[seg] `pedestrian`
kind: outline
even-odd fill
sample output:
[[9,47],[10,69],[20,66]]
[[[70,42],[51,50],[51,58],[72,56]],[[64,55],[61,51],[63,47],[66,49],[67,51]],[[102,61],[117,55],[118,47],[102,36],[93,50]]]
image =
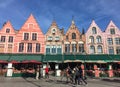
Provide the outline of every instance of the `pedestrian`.
[[79,85],[81,81],[81,85],[83,81],[85,85],[86,83],[87,85],[87,83],[83,77],[83,69],[82,71],[81,67],[79,67],[79,75],[78,79],[78,83]]
[[40,79],[39,78],[39,69],[40,71],[39,66],[37,66],[36,71],[36,80]]
[[45,74],[46,82],[49,78],[49,70],[48,66],[46,66],[45,70]]
[[75,70],[75,83],[76,85],[80,82],[78,80],[80,75],[78,67],[76,67]]
[[64,77],[65,72],[63,68],[61,71],[61,83]]

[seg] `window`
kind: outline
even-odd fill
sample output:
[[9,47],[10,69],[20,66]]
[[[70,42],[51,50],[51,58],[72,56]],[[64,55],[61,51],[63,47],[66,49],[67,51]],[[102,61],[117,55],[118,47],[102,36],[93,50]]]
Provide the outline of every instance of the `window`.
[[70,44],[65,44],[65,51],[66,53],[70,53]]
[[52,53],[56,53],[56,46],[54,44],[52,47]]
[[32,29],[33,29],[33,24],[29,24],[29,28]]
[[28,40],[29,38],[29,33],[24,33],[24,40]]
[[6,30],[6,33],[10,33],[10,29],[8,27]]
[[32,33],[32,40],[37,40],[37,33]]
[[90,43],[94,43],[94,38],[95,37],[91,36],[88,38],[90,39]]
[[72,33],[72,39],[76,39],[76,34],[74,33]]
[[12,49],[12,44],[8,44],[8,49]]
[[50,46],[48,44],[46,47],[46,54],[50,54]]
[[13,36],[9,36],[9,38],[8,42],[13,42]]
[[92,34],[96,34],[97,33],[96,28],[97,27],[92,27]]
[[110,34],[115,34],[115,29],[113,28],[111,29],[110,30]]
[[72,52],[77,52],[77,45],[76,44],[72,44]]
[[36,43],[36,52],[40,52],[40,44],[38,43]]
[[63,48],[59,45],[58,47],[57,45],[57,53],[60,54],[62,53],[62,49],[60,48]]
[[84,52],[84,44],[79,44],[79,52],[82,53]]
[[116,54],[120,54],[120,46],[116,48]]
[[108,38],[107,41],[108,41],[108,45],[113,45],[113,39],[112,38]]
[[95,47],[94,46],[90,46],[90,53],[93,54],[95,53]]
[[97,36],[96,41],[97,43],[101,43],[102,41],[101,36]]
[[56,31],[56,29],[52,29],[52,30],[53,35]]
[[115,38],[115,41],[116,45],[120,45],[120,38]]
[[100,45],[98,45],[97,49],[98,53],[102,53],[102,46]]
[[24,43],[19,43],[19,52],[23,52],[24,48]]
[[28,43],[27,52],[32,52],[32,43]]
[[66,38],[67,42],[69,38],[68,37],[67,35]]
[[5,42],[6,36],[1,36],[1,42]]
[[58,37],[57,35],[55,38],[56,41],[59,41],[60,39],[59,35]]
[[108,50],[109,50],[109,54],[114,54],[114,48],[113,47],[109,47]]
[[52,40],[52,36],[50,36],[46,39],[50,41]]

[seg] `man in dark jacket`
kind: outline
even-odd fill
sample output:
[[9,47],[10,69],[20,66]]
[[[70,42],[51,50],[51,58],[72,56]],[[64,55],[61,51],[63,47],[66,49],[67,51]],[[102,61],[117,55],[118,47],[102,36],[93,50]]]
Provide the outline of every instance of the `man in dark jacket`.
[[81,81],[82,84],[83,81],[86,85],[87,83],[83,77],[83,69],[82,71],[81,67],[79,67],[79,75],[78,79],[78,83],[79,85]]

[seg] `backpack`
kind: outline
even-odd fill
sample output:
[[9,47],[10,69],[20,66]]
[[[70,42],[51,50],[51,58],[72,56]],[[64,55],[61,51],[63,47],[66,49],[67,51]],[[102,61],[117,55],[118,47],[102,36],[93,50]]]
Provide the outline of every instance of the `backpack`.
[[77,69],[76,74],[76,76],[80,76],[80,73]]

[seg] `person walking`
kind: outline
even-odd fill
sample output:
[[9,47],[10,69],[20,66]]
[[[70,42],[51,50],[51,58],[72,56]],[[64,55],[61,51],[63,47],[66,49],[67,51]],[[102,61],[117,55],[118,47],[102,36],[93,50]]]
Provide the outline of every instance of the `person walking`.
[[75,84],[76,86],[79,82],[78,79],[80,75],[78,67],[76,67],[75,70]]
[[46,82],[49,78],[49,70],[48,66],[46,66],[45,70],[45,74]]
[[61,77],[60,81],[62,82],[62,81],[64,77],[65,72],[63,68],[61,71]]
[[39,65],[36,70],[36,80],[40,79],[39,78],[39,69],[40,71],[39,67]]
[[87,85],[87,83],[83,77],[83,69],[82,71],[81,67],[79,67],[79,71],[78,84],[82,83],[80,84],[82,84],[83,81],[85,85],[86,83]]

